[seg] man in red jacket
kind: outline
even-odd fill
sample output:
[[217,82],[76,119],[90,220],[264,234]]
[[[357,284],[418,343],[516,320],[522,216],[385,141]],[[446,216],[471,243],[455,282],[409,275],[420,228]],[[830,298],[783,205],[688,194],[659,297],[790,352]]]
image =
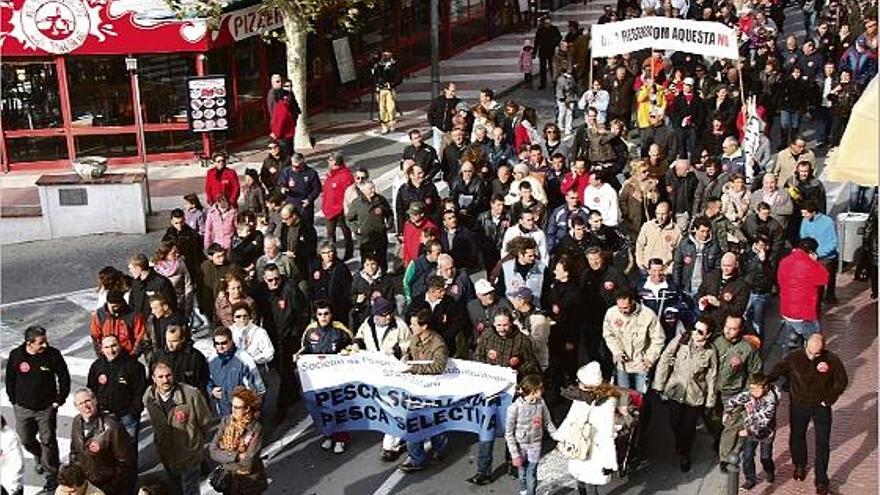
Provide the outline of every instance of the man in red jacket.
[[355,181],[353,175],[347,166],[341,153],[332,153],[328,158],[328,174],[325,180],[322,192],[322,210],[326,219],[327,233],[332,243],[336,243],[336,226],[341,229],[344,237],[345,249],[343,261],[350,259],[353,255],[353,246],[352,233],[344,218],[344,198],[345,192]]
[[790,349],[800,347],[812,334],[819,333],[820,329],[818,318],[818,303],[821,288],[828,283],[829,275],[824,265],[817,260],[816,250],[819,244],[813,239],[808,237],[800,240],[790,254],[781,260],[778,269],[778,281],[780,301],[780,313],[789,333],[788,345]]
[[[286,155],[291,156],[294,152],[294,140],[298,116],[301,112],[297,102],[293,93],[286,88],[275,90],[275,105],[271,113],[270,128],[270,137],[278,141],[279,145]],[[290,82],[285,82],[285,86],[289,83]]]
[[229,200],[230,204],[237,207],[240,193],[240,184],[236,171],[227,167],[227,157],[225,153],[218,152],[213,155],[214,168],[207,171],[205,183],[205,191],[208,205],[214,204],[221,196],[225,196]]

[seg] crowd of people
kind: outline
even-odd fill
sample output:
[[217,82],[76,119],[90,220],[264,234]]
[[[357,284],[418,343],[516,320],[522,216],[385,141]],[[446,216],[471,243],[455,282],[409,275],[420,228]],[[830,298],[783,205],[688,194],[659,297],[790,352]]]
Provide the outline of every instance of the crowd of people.
[[[516,369],[519,395],[508,411],[505,438],[509,470],[520,477],[520,493],[533,494],[545,430],[557,442],[581,493],[594,493],[621,469],[616,425],[637,414],[642,431],[651,418],[651,396],[666,405],[682,472],[689,472],[698,420],[711,432],[721,469],[742,462],[745,490],[757,486],[754,457],[759,452],[766,482],[774,483],[773,443],[776,411],[783,390],[790,392],[790,447],[796,480],[806,479],[806,429],[812,420],[816,437],[814,469],[817,494],[827,493],[831,409],[848,384],[843,362],[824,346],[821,309],[837,303],[835,288],[841,248],[822,182],[816,176],[816,155],[803,133],[812,129],[817,151],[838,144],[856,99],[877,71],[876,0],[802,1],[807,31],[783,38],[786,1],[694,3],[620,0],[599,22],[652,14],[722,22],[735,28],[740,39],[741,63],[657,50],[589,61],[589,35],[572,22],[565,36],[545,19],[518,59],[530,85],[536,56],[540,90],[549,86],[558,105],[556,120],[540,124],[536,109],[512,100],[502,103],[486,88],[473,106],[459,99],[451,82],[427,109],[432,145],[420,129],[410,129],[390,198],[382,194],[365,168],[351,169],[340,152],[329,155],[323,175],[292,147],[299,106],[278,75],[266,100],[272,115],[272,139],[260,170],[247,169],[240,178],[223,153],[214,155],[202,195],[187,194],[154,253],[131,255],[125,271],[109,266],[98,273],[99,304],[88,325],[95,353],[86,387],[72,392],[67,365],[41,325],[30,326],[6,363],[6,389],[15,414],[14,430],[3,421],[3,493],[21,493],[23,468],[11,461],[17,442],[36,459],[48,493],[132,494],[138,486],[138,439],[144,410],[152,426],[155,449],[174,493],[195,494],[204,475],[222,493],[263,493],[269,486],[259,453],[265,427],[280,425],[300,395],[294,364],[299,355],[378,351],[408,362],[409,374],[442,374],[450,357]],[[408,473],[440,464],[449,439],[442,433],[426,444],[385,435],[379,456]],[[374,69],[383,134],[396,129],[395,90],[402,78],[390,52],[383,52]],[[877,294],[877,207],[872,191],[861,191],[870,212],[862,252],[873,299]],[[768,309],[777,297],[787,355],[765,371]],[[76,406],[68,464],[61,466],[56,433],[58,408],[69,399]],[[478,444],[476,486],[493,483],[493,441]],[[753,98],[753,110],[765,125],[745,150],[746,99]],[[343,431],[322,439],[321,448],[342,456],[352,437]],[[202,353],[194,344],[200,338],[210,338],[214,352]],[[158,486],[144,486],[140,494],[162,493]],[[551,412],[569,407],[564,420]],[[779,147],[770,146],[778,124]]]

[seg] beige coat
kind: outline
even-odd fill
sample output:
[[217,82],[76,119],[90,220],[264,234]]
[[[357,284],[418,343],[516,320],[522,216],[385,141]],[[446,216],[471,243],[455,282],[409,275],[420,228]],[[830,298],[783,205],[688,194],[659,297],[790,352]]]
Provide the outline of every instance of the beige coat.
[[667,346],[663,353],[657,366],[652,388],[670,399],[680,403],[696,407],[713,408],[716,401],[716,380],[718,369],[718,358],[714,347],[708,344],[704,347],[697,346],[693,341],[679,346],[681,335],[674,338]]
[[624,315],[615,305],[608,309],[605,315],[603,326],[603,334],[606,344],[613,356],[615,361],[619,361],[622,356],[626,357],[622,364],[622,369],[629,373],[645,373],[650,371],[651,366],[645,366],[644,361],[649,361],[652,365],[656,363],[660,356],[665,342],[665,334],[654,311],[643,305],[639,304],[631,315]]
[[636,243],[636,260],[637,264],[640,269],[647,270],[648,261],[653,258],[658,258],[664,261],[667,265],[667,273],[671,273],[673,256],[675,249],[682,238],[682,233],[675,223],[670,221],[665,227],[661,227],[655,219],[642,225]]
[[809,161],[815,169],[816,159],[815,154],[809,150],[796,157],[792,154],[790,148],[786,148],[778,153],[776,160],[770,171],[776,174],[779,184],[785,183],[794,173],[799,162],[804,161]]

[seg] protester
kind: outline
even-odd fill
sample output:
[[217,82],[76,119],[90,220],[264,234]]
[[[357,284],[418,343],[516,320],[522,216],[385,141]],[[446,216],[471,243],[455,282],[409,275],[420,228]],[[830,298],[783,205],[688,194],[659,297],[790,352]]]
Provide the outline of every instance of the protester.
[[[217,202],[221,197],[225,197],[231,205],[238,205],[240,190],[240,184],[236,171],[227,167],[227,154],[218,152],[213,155],[212,159],[214,167],[206,172],[205,187],[205,193],[208,206],[210,206]],[[193,206],[197,210],[200,205],[196,202],[192,202]],[[201,233],[201,230],[191,224],[189,225]],[[186,196],[183,200],[187,201]]]
[[[132,442],[122,425],[113,418],[103,413],[99,407],[98,400],[92,390],[83,388],[74,393],[74,402],[79,414],[74,418],[71,433],[70,462],[82,468],[89,482],[99,488],[107,495],[124,495],[130,492],[137,474],[136,449],[132,447]],[[62,480],[59,485],[65,485]]]
[[214,438],[208,446],[210,458],[229,474],[230,480],[224,494],[239,495],[260,494],[268,489],[268,481],[262,459],[259,454],[262,444],[262,427],[258,419],[260,411],[260,395],[241,385],[232,390],[231,413],[222,418]]
[[143,408],[142,396],[146,388],[146,370],[142,364],[125,352],[121,352],[118,338],[112,334],[102,338],[101,356],[90,367],[87,380],[87,386],[94,393],[95,405],[101,411],[109,414],[126,432],[136,452],[141,415]]
[[552,437],[557,433],[549,410],[542,398],[543,386],[539,375],[528,375],[523,378],[519,385],[520,397],[508,407],[507,412],[505,431],[505,440],[511,459],[511,463],[518,471],[520,493],[528,495],[535,495],[537,484],[537,468],[542,452],[542,439],[546,430]]
[[211,407],[220,418],[231,413],[233,391],[240,385],[253,391],[260,397],[265,396],[266,388],[256,364],[252,357],[245,351],[237,347],[233,339],[232,332],[228,327],[216,327],[213,333],[213,343],[215,354],[210,358],[208,363],[210,375],[208,382],[208,388],[211,399]]

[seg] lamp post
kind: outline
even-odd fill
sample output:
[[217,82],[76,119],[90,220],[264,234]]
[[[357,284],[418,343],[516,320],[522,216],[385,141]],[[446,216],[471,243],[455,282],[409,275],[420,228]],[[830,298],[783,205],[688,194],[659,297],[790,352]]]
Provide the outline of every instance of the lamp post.
[[137,136],[137,140],[140,144],[140,148],[145,185],[147,204],[147,211],[148,215],[152,215],[152,210],[148,171],[147,154],[144,127],[139,80],[139,76],[137,70],[137,59],[130,56],[125,58],[126,68],[130,74],[133,94],[134,98],[134,111]]

